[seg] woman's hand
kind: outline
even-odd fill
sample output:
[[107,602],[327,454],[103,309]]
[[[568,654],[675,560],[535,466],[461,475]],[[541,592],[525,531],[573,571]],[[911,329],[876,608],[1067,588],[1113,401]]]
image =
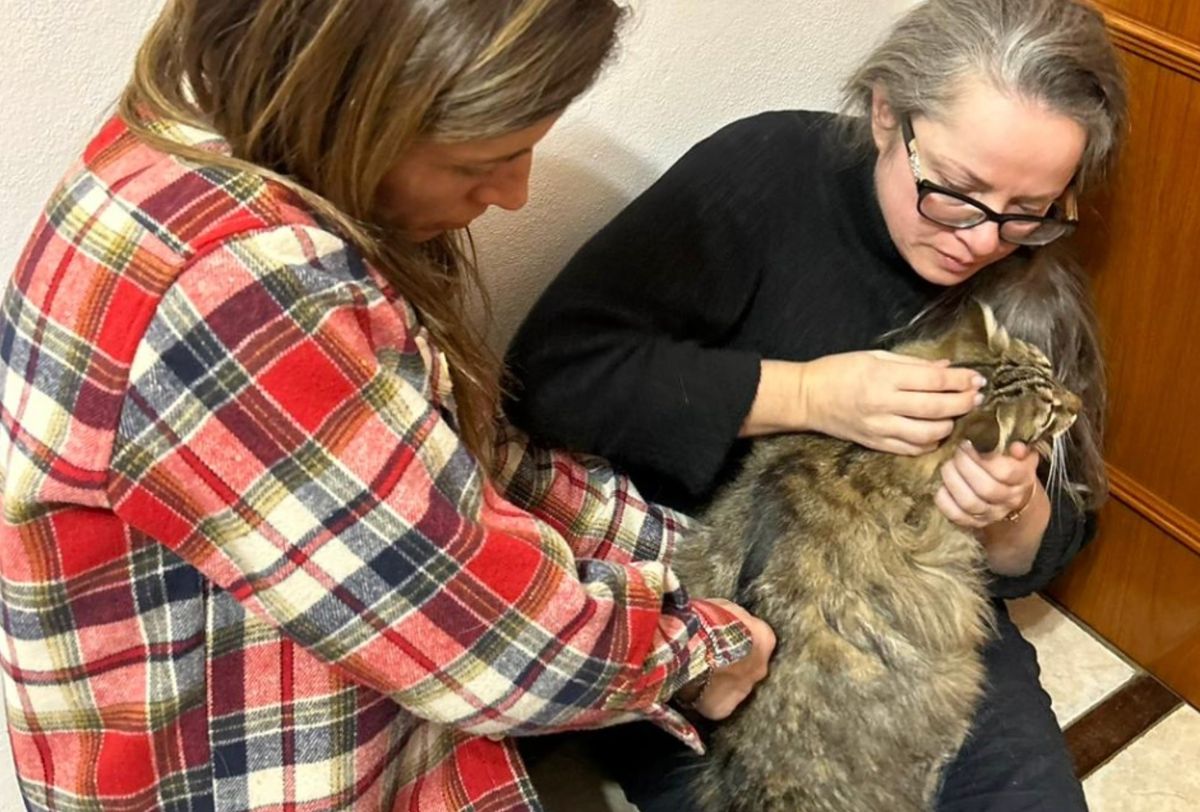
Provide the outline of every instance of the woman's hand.
[[968,529],[981,529],[1022,510],[1029,505],[1039,486],[1037,471],[1040,455],[1022,443],[1014,443],[1005,454],[982,455],[967,442],[941,468],[942,484],[935,497],[935,504],[951,522]]
[[709,599],[711,603],[718,604],[736,616],[749,630],[752,641],[751,651],[745,658],[722,668],[714,670],[698,698],[684,697],[699,714],[711,720],[720,720],[728,717],[750,694],[758,683],[767,676],[770,657],[776,645],[776,638],[769,625],[737,604],[721,599]]
[[953,419],[966,413],[976,405],[984,379],[973,370],[950,367],[948,361],[929,361],[883,351],[862,351],[828,356],[800,365],[799,409],[805,429],[820,432],[877,450],[906,455],[915,455],[932,451],[953,429]]
[[[1027,573],[1034,563],[1050,518],[1051,508],[1048,496],[1037,477],[1039,454],[1021,443],[1014,443],[1005,454],[982,455],[969,445],[962,446],[941,469],[943,484],[935,496],[935,504],[950,521],[964,528],[975,531],[981,540],[989,569],[1000,575],[1017,576]],[[1011,516],[1013,521],[1001,521]]]

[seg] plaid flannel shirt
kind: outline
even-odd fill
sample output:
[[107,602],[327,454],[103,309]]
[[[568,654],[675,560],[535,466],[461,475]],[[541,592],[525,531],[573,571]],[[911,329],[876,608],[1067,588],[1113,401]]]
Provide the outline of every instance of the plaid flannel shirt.
[[[664,702],[686,680],[747,653],[746,630],[718,606],[688,599],[667,564],[686,519],[643,502],[629,484],[598,462],[534,449],[510,432],[501,449],[502,474],[488,481],[457,437],[447,364],[412,311],[346,243],[318,225],[283,188],[249,174],[193,166],[147,147],[115,119],[104,127],[50,201],[7,288],[2,311],[3,522],[0,526],[1,659],[8,724],[22,792],[33,810],[330,810],[334,809],[513,810],[540,808],[510,737],[649,718],[698,747],[695,731]],[[228,149],[213,134],[159,123],[168,136],[212,150]]]

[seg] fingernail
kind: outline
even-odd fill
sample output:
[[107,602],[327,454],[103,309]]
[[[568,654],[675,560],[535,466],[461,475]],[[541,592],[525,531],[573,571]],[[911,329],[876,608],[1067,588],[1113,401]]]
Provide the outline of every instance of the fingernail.
[[973,448],[973,443],[969,440],[964,440],[961,444],[961,448],[969,450],[969,449]]
[[977,393],[974,397],[974,405],[979,406],[984,402],[984,395],[981,393]]
[[987,385],[987,381],[984,377],[980,375],[976,375],[973,381],[974,385],[978,388],[982,388]]

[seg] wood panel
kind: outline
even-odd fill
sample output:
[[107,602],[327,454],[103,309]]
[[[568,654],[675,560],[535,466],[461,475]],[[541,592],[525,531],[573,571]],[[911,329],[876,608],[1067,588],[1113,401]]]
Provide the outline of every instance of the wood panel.
[[1064,605],[1103,636],[1194,705],[1200,706],[1200,557],[1115,499],[1104,508],[1101,518],[1101,537],[1082,552],[1050,591],[1050,596]]
[[1200,4],[1195,0],[1105,0],[1096,3],[1110,18],[1117,17],[1127,18],[1141,23],[1175,38],[1192,43],[1200,43]]
[[1098,538],[1049,590],[1053,597],[1194,704],[1200,705],[1200,432],[1200,351],[1194,348],[1200,327],[1200,98],[1200,1],[1111,0],[1101,3],[1128,70],[1131,94],[1131,132],[1121,166],[1105,194],[1092,202],[1094,211],[1079,235],[1086,265],[1092,272],[1110,376],[1109,424],[1106,448],[1114,498],[1102,513]]
[[1132,102],[1132,128],[1122,164],[1101,207],[1104,227],[1087,229],[1104,237],[1084,243],[1085,266],[1092,268],[1109,369],[1111,393],[1106,458],[1110,465],[1186,516],[1200,519],[1200,432],[1195,425],[1200,400],[1200,354],[1192,349],[1200,330],[1200,210],[1196,195],[1200,180],[1200,82],[1141,57],[1127,58]]

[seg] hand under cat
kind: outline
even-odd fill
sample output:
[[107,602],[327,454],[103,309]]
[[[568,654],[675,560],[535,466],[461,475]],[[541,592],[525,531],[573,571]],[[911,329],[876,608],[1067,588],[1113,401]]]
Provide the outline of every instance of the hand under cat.
[[964,528],[980,529],[1020,512],[1028,505],[1038,487],[1037,471],[1040,455],[1022,443],[1014,443],[1005,454],[982,455],[967,442],[941,468],[943,484],[935,496],[935,504],[950,521]]

